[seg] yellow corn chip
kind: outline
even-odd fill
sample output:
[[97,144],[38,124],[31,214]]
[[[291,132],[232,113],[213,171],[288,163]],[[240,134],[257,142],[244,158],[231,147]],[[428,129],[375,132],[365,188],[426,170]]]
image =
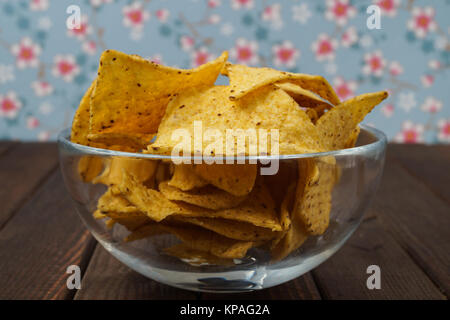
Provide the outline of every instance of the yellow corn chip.
[[189,88],[204,85],[213,85],[217,78],[227,58],[228,54],[224,52],[219,58],[195,69],[183,70],[163,66],[141,58],[135,55],[131,56],[114,50],[106,50],[101,57],[96,85],[91,97],[91,106],[90,133],[106,133],[110,132],[121,133],[155,133],[164,114],[166,106],[171,98]]
[[316,235],[324,234],[329,224],[331,205],[332,190],[335,183],[336,173],[335,166],[325,162],[307,159],[299,161],[299,170],[300,174],[296,194],[296,201],[294,205],[293,220],[299,219],[309,234]]
[[76,112],[74,116],[72,124],[71,137],[72,142],[84,145],[90,145],[87,136],[89,133],[90,106],[90,98],[96,84],[96,80],[94,80],[84,95]]
[[123,240],[126,242],[130,242],[139,240],[157,235],[166,233],[166,231],[161,228],[157,223],[149,223],[141,226],[136,229],[131,233]]
[[195,172],[202,178],[218,188],[230,193],[235,196],[244,196],[251,192],[254,185],[257,173],[257,164],[213,164],[209,165],[204,163],[205,164],[194,165]]
[[82,181],[86,182],[90,182],[100,175],[100,174],[104,169],[104,165],[105,159],[101,157],[97,156],[82,156],[78,161],[77,169],[80,177]]
[[122,180],[123,176],[123,170],[133,175],[140,182],[144,182],[148,180],[154,176],[156,169],[158,165],[158,160],[139,159],[124,157],[114,157],[106,160],[106,167],[100,176],[99,176],[92,181],[95,183],[101,183],[107,185],[115,185],[119,184]]
[[172,178],[168,181],[168,185],[179,189],[183,191],[187,191],[196,188],[200,188],[206,186],[208,182],[195,173],[193,166],[188,164],[181,164],[174,166],[174,172]]
[[327,150],[334,150],[341,149],[346,147],[346,143],[350,140],[355,129],[358,125],[371,110],[385,99],[389,94],[385,91],[380,91],[380,92],[364,94],[348,100],[326,112],[317,122],[316,126],[319,131],[320,139]]
[[249,223],[219,218],[195,218],[179,216],[174,216],[169,218],[167,220],[178,222],[182,222],[199,226],[217,233],[232,239],[248,241],[256,241],[269,240],[275,238],[280,232],[274,232],[267,228],[257,227]]
[[172,233],[184,243],[191,248],[212,254],[217,257],[233,259],[236,258],[243,258],[246,254],[248,249],[249,249],[253,246],[253,242],[249,241],[241,241],[227,238],[216,233],[197,227],[187,225],[179,226],[172,226],[164,225],[162,228]]
[[[180,145],[180,140],[173,140],[173,133],[179,130],[183,130],[183,140],[188,140],[187,151],[191,154],[200,147],[205,154],[224,155],[232,156],[245,154],[250,155],[265,154],[271,154],[272,150],[271,140],[272,134],[279,134],[279,154],[289,154],[322,151],[317,130],[307,115],[287,93],[282,90],[272,86],[267,86],[260,89],[235,102],[229,100],[229,86],[215,86],[200,90],[187,90],[176,98],[168,105],[166,113],[159,128],[156,141],[148,147],[148,153],[154,153],[171,154],[174,148]],[[194,126],[196,122],[201,124],[203,132],[212,132],[216,134],[215,138],[209,139],[202,139],[201,146],[196,146],[197,136],[194,136]],[[210,150],[210,144],[216,145],[217,140],[221,143],[219,150]],[[259,144],[263,144],[266,150],[261,149]],[[225,150],[226,146],[235,150]],[[267,140],[268,144],[260,143]],[[261,134],[265,134],[266,140]],[[237,137],[242,138],[241,142]]]
[[[133,205],[122,196],[119,194],[114,194],[111,188],[107,188],[109,189],[98,199],[97,205],[97,209],[103,214],[116,213],[120,213],[123,215],[130,215],[128,216],[137,215],[142,215],[142,213]],[[113,215],[109,217],[114,217]]]
[[345,148],[351,148],[355,146],[358,138],[359,136],[360,131],[360,127],[358,126],[357,126],[350,135],[350,136],[345,144]]
[[86,139],[90,142],[101,143],[108,146],[113,145],[120,145],[127,146],[135,150],[139,150],[144,149],[148,145],[149,145],[155,134],[123,133],[98,133],[94,134],[88,134]]
[[[315,111],[316,116],[317,118],[317,113],[316,109],[323,114],[323,110],[330,109],[334,107],[328,103],[320,98],[310,91],[303,88],[296,84],[288,82],[283,82],[279,83],[275,83],[275,86],[285,91],[298,103],[300,107],[307,108]],[[308,110],[305,110],[309,116]]]
[[316,75],[302,74],[298,74],[280,71],[269,68],[256,68],[227,63],[222,73],[228,76],[230,80],[230,85],[229,94],[231,100],[239,99],[250,92],[269,84],[272,84],[278,82],[290,82],[295,84],[306,90],[313,92],[334,105],[336,105],[340,103],[339,99],[331,86],[325,78]]
[[218,210],[217,211],[204,208],[178,201],[171,201],[166,198],[158,191],[146,188],[143,184],[139,183],[134,177],[125,172],[123,181],[118,187],[123,196],[140,210],[153,220],[160,221],[171,215],[180,215],[188,217],[199,217],[222,218],[251,223],[256,226],[268,228],[274,231],[278,231],[282,230],[275,208],[274,202],[265,186],[260,183],[255,185],[253,190],[244,202],[234,208]]
[[282,259],[289,255],[292,252],[300,247],[306,240],[308,236],[307,232],[303,226],[302,222],[298,217],[294,217],[294,219],[291,223],[291,227],[284,236],[271,250],[272,258],[273,261],[277,261]]
[[172,200],[184,201],[184,202],[196,205],[200,207],[216,210],[235,207],[245,200],[245,196],[235,196],[225,191],[216,188],[212,186],[208,186],[189,191],[183,191],[177,188],[170,186],[167,181],[166,181],[159,184],[159,190],[167,199]]

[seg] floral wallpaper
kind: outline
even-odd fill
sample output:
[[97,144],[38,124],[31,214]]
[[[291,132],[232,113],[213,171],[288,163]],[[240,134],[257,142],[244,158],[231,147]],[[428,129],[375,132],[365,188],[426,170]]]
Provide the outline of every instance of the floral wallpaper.
[[[231,61],[252,66],[270,66],[289,71],[320,74],[326,77],[343,100],[361,93],[386,89],[390,92],[390,98],[367,117],[365,122],[382,130],[394,141],[403,142],[450,143],[450,0],[302,0],[268,1],[260,0],[144,0],[139,1],[101,0],[0,0],[0,139],[41,140],[55,139],[60,130],[70,125],[72,117],[84,92],[95,77],[100,53],[107,48],[138,54],[159,63],[185,68],[195,67],[216,57],[223,50],[229,50]],[[381,10],[381,29],[369,29],[366,22],[368,18],[367,7],[374,4]],[[71,30],[66,27],[67,9],[71,4],[80,8],[80,28]]]

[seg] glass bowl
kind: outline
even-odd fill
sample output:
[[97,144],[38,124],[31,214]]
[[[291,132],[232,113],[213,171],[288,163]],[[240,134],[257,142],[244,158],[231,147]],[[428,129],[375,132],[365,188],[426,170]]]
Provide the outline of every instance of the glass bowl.
[[[267,288],[283,283],[300,276],[319,265],[335,253],[353,233],[360,223],[372,199],[379,184],[383,169],[386,145],[386,137],[382,132],[367,126],[361,126],[361,131],[355,147],[336,151],[311,154],[285,155],[279,156],[279,172],[274,176],[263,176],[277,206],[281,206],[278,199],[288,193],[289,183],[282,182],[287,179],[297,179],[298,173],[286,175],[286,168],[297,168],[299,162],[311,161],[325,163],[334,168],[337,177],[331,193],[331,206],[328,229],[321,235],[310,235],[301,246],[282,259],[273,259],[266,244],[253,247],[240,259],[227,260],[233,263],[196,262],[191,259],[181,259],[167,254],[166,248],[180,242],[177,237],[169,233],[157,233],[150,237],[135,241],[123,241],[130,231],[119,223],[111,224],[94,217],[98,199],[106,192],[107,186],[97,181],[93,176],[101,176],[109,162],[130,159],[144,160],[150,163],[154,162],[163,168],[156,173],[152,180],[164,181],[173,169],[174,165],[170,160],[170,156],[122,152],[90,147],[70,142],[70,128],[61,132],[58,139],[60,162],[66,186],[74,202],[79,215],[86,226],[102,246],[125,265],[147,277],[168,285],[189,290],[211,292],[241,292]],[[246,161],[267,159],[269,157],[246,157]],[[83,166],[88,172],[80,175]]]

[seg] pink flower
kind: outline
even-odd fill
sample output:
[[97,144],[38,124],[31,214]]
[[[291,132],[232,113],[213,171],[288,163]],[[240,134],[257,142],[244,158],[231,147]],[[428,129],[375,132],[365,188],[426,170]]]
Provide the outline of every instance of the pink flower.
[[213,14],[209,16],[207,22],[208,20],[208,23],[212,24],[216,24],[220,22],[221,20],[221,16],[217,14]]
[[381,112],[383,113],[385,117],[389,118],[393,115],[394,109],[394,105],[388,103],[381,108]]
[[423,75],[421,78],[422,85],[426,88],[427,88],[431,87],[434,82],[434,76],[429,74],[425,74],[427,75]]
[[372,53],[366,53],[364,57],[365,65],[363,66],[363,70],[362,70],[365,75],[373,75],[377,77],[378,77],[382,76],[384,68],[385,68],[386,64],[386,62],[381,51],[379,50],[376,51]]
[[275,4],[265,7],[262,13],[262,20],[267,21],[271,21],[276,20],[280,18],[281,5],[279,3],[275,3]]
[[29,3],[29,8],[33,11],[44,11],[48,9],[49,5],[49,1],[47,0],[31,0]]
[[429,68],[434,69],[432,70],[437,70],[441,68],[441,63],[437,60],[430,60],[428,63]]
[[407,23],[408,29],[412,30],[418,38],[423,38],[427,35],[429,31],[434,31],[437,29],[437,25],[434,19],[435,13],[434,8],[428,6],[424,8],[414,7],[412,10],[412,15],[411,19]]
[[235,47],[230,50],[230,54],[231,58],[237,62],[237,63],[249,65],[254,65],[258,64],[259,60],[258,52],[258,42],[254,41],[247,40],[243,38],[238,38],[235,43]]
[[296,48],[294,46],[291,41],[285,40],[283,43],[272,46],[272,53],[274,57],[273,62],[277,67],[281,66],[285,66],[289,68],[295,67],[296,61],[300,56],[300,51]]
[[67,82],[71,82],[75,76],[79,74],[80,69],[76,63],[75,59],[73,55],[68,54],[66,55],[56,55],[54,58],[54,64],[52,70],[52,72],[55,77],[60,77]]
[[95,41],[90,41],[92,40],[84,42],[82,46],[82,50],[86,53],[90,55],[94,55],[96,53],[97,49],[97,45]]
[[438,122],[438,129],[439,131],[438,136],[438,140],[445,143],[450,143],[450,119],[440,119]]
[[231,0],[231,8],[232,6],[233,10],[237,10],[243,8],[247,9],[251,9],[252,8],[254,4],[253,0]]
[[221,1],[219,0],[208,0],[207,5],[208,3],[208,7],[213,8],[214,8],[218,7],[221,3]]
[[70,37],[75,37],[80,40],[84,40],[87,35],[92,33],[92,29],[90,25],[88,23],[88,19],[87,15],[82,15],[80,20],[80,24],[79,28],[69,29],[67,29],[67,35]]
[[170,14],[170,12],[166,9],[161,9],[156,11],[156,16],[159,21],[163,23],[165,23],[167,20]]
[[31,86],[34,91],[35,95],[41,97],[49,95],[53,92],[53,88],[50,83],[49,83],[45,81],[36,81],[32,82]]
[[134,2],[131,4],[126,6],[122,8],[123,18],[123,22],[124,26],[133,28],[138,29],[142,29],[144,22],[150,18],[150,15],[148,11],[144,9],[142,3],[138,2]]
[[394,141],[401,143],[416,143],[423,142],[423,138],[424,126],[421,124],[415,124],[408,120],[403,122],[402,126],[402,130],[394,137]]
[[442,109],[443,103],[435,98],[431,96],[427,97],[421,107],[421,110],[427,112],[432,113],[436,113],[440,111]]
[[333,82],[336,93],[340,99],[341,100],[346,100],[354,96],[354,93],[357,88],[357,83],[354,81],[347,81],[342,77],[336,77]]
[[389,66],[389,73],[393,76],[397,76],[403,73],[403,68],[400,64],[400,63],[396,61],[392,61]]
[[39,45],[33,43],[30,37],[24,37],[19,43],[11,46],[11,53],[15,56],[16,60],[16,64],[19,69],[22,69],[28,67],[37,67],[39,63],[38,57],[41,53],[41,49]]
[[5,117],[10,119],[14,119],[17,115],[18,111],[21,109],[22,105],[21,101],[18,98],[15,92],[11,91],[10,91],[4,95],[0,93],[0,117]]
[[354,26],[350,26],[342,35],[341,40],[341,44],[345,47],[349,47],[356,43],[358,40],[358,36],[356,28]]
[[186,36],[181,36],[180,38],[180,42],[181,48],[185,51],[189,51],[193,48],[195,41],[192,37]]
[[320,61],[327,60],[334,60],[335,56],[335,51],[338,45],[338,42],[334,39],[330,37],[326,34],[324,33],[320,33],[316,41],[312,43],[311,48],[312,50],[315,54],[316,60]]
[[394,17],[397,13],[397,9],[400,5],[401,0],[374,0],[374,4],[376,4],[381,10],[382,14],[384,14],[390,17]]
[[206,63],[214,59],[214,56],[210,53],[209,53],[207,48],[205,47],[201,47],[200,49],[196,50],[193,51],[191,55],[191,66],[193,67],[197,67]]
[[342,26],[346,24],[349,18],[353,18],[357,12],[355,8],[349,4],[349,0],[326,0],[326,5],[327,9],[325,13],[326,20],[335,21],[338,25]]
[[27,128],[29,129],[33,129],[39,126],[40,122],[39,121],[36,117],[32,116],[29,116],[27,119]]
[[40,133],[39,131],[38,137],[37,135],[38,141],[45,142],[43,141],[48,141],[50,137],[50,133],[47,131],[41,131]]

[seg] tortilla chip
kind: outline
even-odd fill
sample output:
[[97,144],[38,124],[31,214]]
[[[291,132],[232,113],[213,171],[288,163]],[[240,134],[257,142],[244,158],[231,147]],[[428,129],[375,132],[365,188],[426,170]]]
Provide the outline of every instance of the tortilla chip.
[[257,174],[257,164],[205,164],[194,165],[195,172],[202,178],[218,188],[223,190],[237,197],[247,195],[253,188]]
[[350,135],[346,143],[345,144],[345,148],[351,148],[355,146],[358,138],[359,136],[360,131],[360,127],[358,126],[357,126]]
[[187,217],[197,217],[222,218],[251,223],[256,226],[268,228],[274,231],[278,231],[282,230],[278,217],[273,200],[270,195],[266,187],[260,183],[256,184],[253,190],[244,202],[234,208],[218,210],[217,211],[204,208],[178,201],[171,201],[166,198],[158,191],[146,188],[143,184],[139,183],[134,177],[125,172],[123,181],[118,187],[123,196],[140,210],[153,220],[160,221],[172,215],[181,215]]
[[214,84],[228,56],[226,51],[220,57],[213,61],[194,69],[184,70],[172,68],[160,65],[135,55],[129,55],[113,50],[107,50],[101,55],[96,86],[91,96],[90,121],[90,133],[155,133],[164,114],[167,104],[171,98],[189,88],[204,85],[210,86]]
[[158,160],[139,159],[135,158],[121,157],[113,157],[106,160],[106,167],[103,171],[102,174],[93,180],[94,183],[100,183],[111,186],[112,185],[117,185],[122,182],[123,174],[123,170],[133,175],[140,182],[144,182],[148,180],[154,176],[156,169],[158,165]]
[[336,177],[336,171],[334,166],[322,161],[316,161],[312,159],[299,160],[299,167],[300,175],[296,193],[296,201],[294,205],[293,220],[299,219],[302,223],[308,233],[314,235],[320,235],[325,232],[329,224],[331,206],[332,190],[334,186]]
[[[317,115],[316,108],[322,114],[324,110],[332,109],[330,108],[334,107],[310,91],[303,88],[296,84],[288,82],[283,83],[275,83],[275,86],[283,90],[291,96],[299,105],[301,107],[310,109],[311,111],[315,111],[316,117]],[[305,110],[309,116],[308,110]]]
[[186,225],[180,226],[171,226],[165,225],[161,227],[170,232],[180,239],[184,244],[193,249],[209,253],[218,257],[231,259],[238,258],[243,258],[246,254],[248,249],[250,249],[253,245],[253,241],[243,241],[231,239],[208,230],[193,226]]
[[90,98],[96,84],[96,80],[94,80],[84,95],[74,116],[72,124],[71,135],[71,140],[72,142],[84,145],[90,145],[87,136],[89,133],[90,106]]
[[96,179],[104,169],[104,165],[105,159],[99,156],[82,156],[78,161],[77,170],[80,177],[83,182],[91,182]]
[[146,148],[146,146],[150,144],[150,141],[154,138],[154,134],[124,133],[99,133],[95,134],[87,134],[87,140],[91,143],[93,142],[98,144],[99,143],[103,144],[107,146],[112,145],[120,145],[127,146],[137,151]]
[[98,200],[97,204],[97,208],[101,213],[105,214],[116,213],[120,213],[123,215],[127,215],[131,216],[136,215],[142,215],[142,213],[138,210],[136,206],[133,205],[122,196],[119,194],[114,194],[111,188],[108,189]]
[[174,216],[167,219],[171,221],[180,222],[196,225],[215,232],[226,237],[233,239],[247,241],[256,241],[269,240],[275,238],[280,232],[274,232],[267,228],[258,227],[248,223],[239,221],[217,218],[195,218],[179,216]]
[[245,200],[246,196],[235,196],[225,191],[216,188],[212,186],[208,186],[190,191],[183,191],[177,188],[170,186],[167,181],[166,181],[159,184],[159,190],[167,199],[172,200],[183,201],[201,207],[215,210],[235,207]]
[[290,73],[268,68],[255,68],[242,65],[227,63],[222,73],[228,76],[230,80],[230,87],[229,91],[230,99],[235,100],[239,99],[251,92],[268,84],[289,82],[297,85],[306,90],[313,92],[334,105],[341,103],[332,87],[325,78],[315,75]]
[[328,111],[317,121],[316,126],[319,131],[320,139],[327,150],[338,150],[346,147],[346,143],[350,140],[355,129],[368,113],[377,105],[387,98],[388,94],[385,90],[380,92],[364,94],[348,100]]
[[304,227],[302,223],[298,218],[299,217],[294,217],[294,219],[291,223],[291,227],[287,232],[282,239],[278,241],[271,251],[272,261],[278,261],[284,258],[297,249],[307,240],[308,234]]
[[166,231],[161,228],[157,223],[150,223],[143,225],[136,229],[131,233],[123,240],[126,242],[130,242],[139,240],[166,233]]
[[172,178],[168,181],[168,185],[179,189],[183,191],[187,191],[191,190],[195,188],[200,188],[206,186],[208,182],[195,173],[193,165],[187,164],[180,164],[174,166],[174,172]]
[[[195,149],[199,148],[194,141],[194,121],[201,121],[203,133],[212,132],[217,134],[216,138],[201,140],[202,151],[209,156],[212,154],[216,156],[225,155],[229,156],[242,155],[272,154],[271,135],[275,133],[270,130],[277,130],[279,137],[279,150],[275,150],[273,154],[290,154],[322,151],[317,130],[307,115],[287,93],[273,86],[267,86],[260,89],[235,102],[229,100],[229,86],[215,86],[199,90],[195,89],[187,90],[174,99],[169,105],[159,128],[155,142],[148,147],[148,153],[171,154],[173,149],[181,144],[178,140],[172,140],[172,134],[178,130],[183,130],[183,138],[188,144],[183,151],[193,154]],[[257,142],[266,141],[262,135],[267,133],[267,150],[262,150]],[[216,141],[222,142],[218,150],[209,150]],[[234,150],[226,150],[228,133],[229,144]],[[244,138],[240,144],[236,137]],[[236,149],[244,147],[245,151]]]

